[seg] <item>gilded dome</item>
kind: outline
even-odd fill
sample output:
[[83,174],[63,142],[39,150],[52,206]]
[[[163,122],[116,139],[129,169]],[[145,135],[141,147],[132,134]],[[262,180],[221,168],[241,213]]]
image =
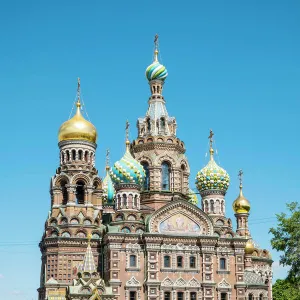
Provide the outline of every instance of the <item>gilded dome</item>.
[[109,173],[109,166],[107,166],[106,169],[106,175],[102,183],[103,191],[103,195],[104,203],[107,204],[112,204],[114,201],[115,191],[111,177]]
[[76,104],[77,108],[75,115],[70,119],[62,124],[59,130],[58,134],[58,138],[59,142],[63,141],[74,140],[85,140],[94,143],[96,143],[97,137],[97,132],[95,126],[91,123],[89,121],[85,120],[81,113],[80,109],[81,105],[80,101],[78,100]]
[[250,255],[254,252],[255,248],[254,244],[252,240],[253,239],[249,239],[246,244],[245,249],[245,254],[249,254]]
[[213,156],[214,152],[214,151],[211,147],[210,152],[210,160],[206,166],[197,173],[196,178],[196,186],[200,193],[207,190],[219,190],[225,193],[226,193],[227,190],[229,186],[230,180],[230,178],[227,172],[216,163]]
[[244,196],[242,190],[242,183],[240,186],[240,191],[239,195],[235,201],[233,203],[233,209],[235,213],[249,213],[250,209],[251,208],[250,203]]
[[150,81],[155,80],[159,80],[163,81],[167,78],[168,74],[166,67],[159,63],[158,60],[157,55],[158,57],[158,50],[156,49],[154,53],[154,60],[152,64],[147,67],[146,72],[146,76],[149,82]]
[[110,175],[112,179],[115,184],[130,183],[136,184],[139,185],[143,185],[145,178],[145,172],[143,167],[138,161],[133,158],[129,150],[130,141],[126,141],[126,151],[124,155],[120,160],[116,162],[112,168],[111,167]]

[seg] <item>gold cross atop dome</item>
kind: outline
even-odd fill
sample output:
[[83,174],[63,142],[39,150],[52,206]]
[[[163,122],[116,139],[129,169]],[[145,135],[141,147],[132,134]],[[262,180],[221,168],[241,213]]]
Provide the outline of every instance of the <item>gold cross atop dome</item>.
[[106,170],[108,171],[110,167],[109,166],[109,161],[110,157],[109,159],[110,154],[110,150],[108,148],[106,151]]
[[77,107],[80,107],[81,106],[80,97],[80,79],[78,76],[77,81],[77,104],[76,102]]
[[214,150],[213,149],[213,138],[214,134],[211,128],[210,130],[210,134],[208,138],[210,143],[210,158],[213,159]]
[[240,169],[238,175],[240,183],[240,187],[242,187],[242,181],[243,177],[242,179],[244,173],[243,172],[242,168],[241,171]]

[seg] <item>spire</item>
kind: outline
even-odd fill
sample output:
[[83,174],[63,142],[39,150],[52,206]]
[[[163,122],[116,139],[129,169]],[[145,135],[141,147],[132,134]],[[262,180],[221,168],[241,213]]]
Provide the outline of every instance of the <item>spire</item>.
[[90,243],[92,236],[90,233],[87,238],[88,238],[88,244],[84,259],[83,266],[83,273],[87,272],[88,273],[92,273],[97,272],[96,268],[93,254],[91,248]]
[[126,131],[126,151],[130,152],[129,151],[130,142],[129,139],[129,130],[130,124],[128,120],[126,122],[125,133]]
[[239,197],[243,197],[243,191],[242,193],[243,184],[242,186],[243,174],[244,174],[242,170],[243,169],[239,170],[238,176],[239,178],[240,184],[239,186],[240,190]]
[[209,138],[210,146],[210,151],[209,149],[210,153],[210,160],[213,160],[214,151],[213,146],[213,138],[214,134],[212,130],[210,130],[210,134],[208,138]]
[[105,167],[106,171],[106,173],[107,175],[110,168],[109,165],[109,161],[110,157],[109,159],[110,151],[108,148],[106,151],[106,169]]

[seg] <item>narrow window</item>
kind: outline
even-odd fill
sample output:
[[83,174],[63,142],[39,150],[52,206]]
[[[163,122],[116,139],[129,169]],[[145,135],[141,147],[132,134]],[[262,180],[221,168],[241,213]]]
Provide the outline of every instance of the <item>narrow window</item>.
[[79,158],[78,156],[79,160],[82,160],[83,154],[82,150],[79,150],[78,154]]
[[224,258],[220,258],[220,270],[226,270],[226,259]]
[[170,189],[170,166],[167,162],[163,162],[162,165],[162,182],[161,186],[162,190],[169,191]]
[[171,300],[171,296],[170,292],[164,292],[164,300]]
[[178,268],[182,268],[183,266],[183,257],[181,256],[177,256],[177,266]]
[[184,193],[184,177],[185,167],[183,164],[181,167],[181,192]]
[[171,263],[170,256],[164,256],[164,267],[166,268],[170,268],[171,266],[171,264],[170,261]]
[[88,151],[85,151],[85,161],[88,162]]
[[259,299],[259,300],[263,300],[263,294],[260,294]]
[[147,131],[150,132],[151,130],[151,123],[150,119],[147,119]]
[[74,150],[72,150],[72,160],[75,160],[76,158],[76,151]]
[[76,194],[77,204],[84,204],[85,185],[83,181],[78,181],[76,187]]
[[210,213],[214,213],[214,202],[212,199],[210,202]]
[[161,131],[165,131],[165,120],[166,119],[162,118],[160,120],[160,127]]
[[136,300],[136,292],[134,291],[130,291],[130,295],[129,299],[132,300]]
[[177,295],[177,300],[184,300],[183,296],[183,292],[178,292]]
[[250,294],[249,293],[248,300],[254,300],[253,297],[253,296],[254,295]]
[[191,292],[190,295],[190,300],[196,300],[196,292]]
[[193,256],[191,256],[190,259],[190,268],[196,268],[196,258]]
[[149,165],[147,162],[143,162],[141,163],[144,169],[146,177],[145,175],[144,187],[143,185],[144,190],[149,190],[150,180]]
[[61,181],[60,186],[61,184],[62,196],[62,204],[65,205],[67,204],[68,200],[68,192],[66,186],[67,182],[65,181]]
[[70,159],[70,156],[69,151],[66,152],[67,156],[67,161],[71,160]]
[[136,255],[130,255],[130,267],[136,267],[137,266],[136,259]]
[[221,293],[221,300],[227,300],[227,293]]

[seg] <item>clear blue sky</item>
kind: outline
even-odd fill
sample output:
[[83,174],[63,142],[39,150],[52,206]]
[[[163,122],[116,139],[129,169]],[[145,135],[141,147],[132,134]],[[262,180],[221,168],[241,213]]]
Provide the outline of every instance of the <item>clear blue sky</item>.
[[[300,165],[299,149],[300,51],[300,1],[92,1],[77,1],[2,1],[0,10],[1,42],[0,52],[1,128],[1,181],[0,256],[0,299],[37,299],[36,289],[39,285],[40,265],[39,242],[50,205],[49,182],[58,165],[57,131],[62,122],[68,118],[76,92],[76,78],[81,76],[82,92],[90,118],[98,130],[97,166],[100,174],[104,174],[105,148],[111,147],[111,160],[115,161],[123,154],[124,123],[127,118],[132,123],[131,138],[136,136],[135,120],[146,113],[149,90],[144,74],[145,67],[152,62],[153,38],[157,32],[160,36],[161,61],[167,66],[169,73],[164,92],[169,114],[177,117],[178,136],[185,141],[191,170],[191,184],[193,188],[196,172],[206,163],[207,139],[210,127],[214,130],[221,165],[231,174],[231,185],[226,198],[228,215],[234,219],[231,206],[238,193],[237,171],[242,167],[244,171],[244,192],[252,205],[250,220],[252,234],[261,247],[270,248],[268,230],[275,225],[275,214],[285,210],[286,201],[299,201],[300,185],[297,175]],[[278,265],[279,254],[272,252],[275,263],[275,278],[284,276],[285,272]]]

